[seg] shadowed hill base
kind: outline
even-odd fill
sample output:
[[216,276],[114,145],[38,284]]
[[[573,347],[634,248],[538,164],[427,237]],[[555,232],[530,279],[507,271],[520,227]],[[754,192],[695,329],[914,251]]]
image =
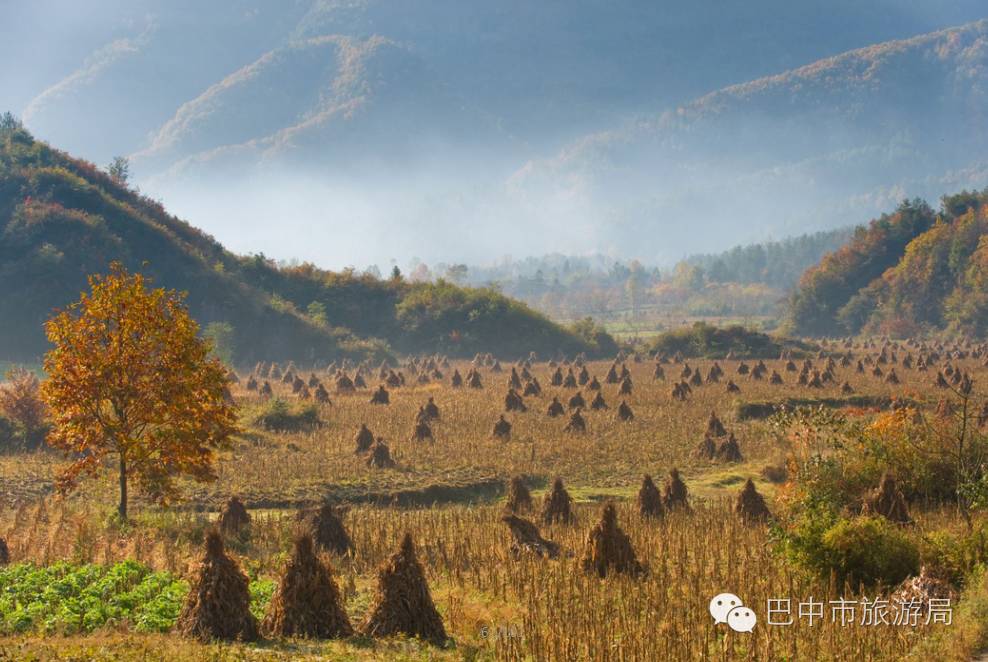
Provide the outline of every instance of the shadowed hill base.
[[825,407],[833,409],[848,408],[876,409],[883,410],[891,409],[895,406],[916,406],[915,402],[907,398],[895,398],[887,396],[863,396],[816,398],[787,398],[776,401],[743,402],[738,404],[735,409],[735,415],[738,421],[766,419],[782,409],[793,409],[801,407]]
[[187,302],[194,317],[204,328],[211,323],[229,325],[229,351],[237,364],[293,359],[309,365],[345,357],[381,359],[392,347],[403,352],[440,352],[456,356],[472,355],[481,349],[506,357],[527,356],[532,350],[541,354],[592,352],[611,345],[589,339],[578,329],[564,329],[531,309],[490,289],[461,288],[448,282],[410,283],[399,277],[386,280],[347,271],[340,273],[323,271],[310,264],[283,268],[261,254],[243,257],[232,254],[210,236],[168,213],[163,206],[86,163],[36,140],[22,127],[5,125],[0,128],[0,295],[0,349],[9,360],[34,360],[47,349],[41,327],[53,309],[67,307],[86,287],[86,276],[106,272],[112,260],[152,278],[155,286],[188,292]]

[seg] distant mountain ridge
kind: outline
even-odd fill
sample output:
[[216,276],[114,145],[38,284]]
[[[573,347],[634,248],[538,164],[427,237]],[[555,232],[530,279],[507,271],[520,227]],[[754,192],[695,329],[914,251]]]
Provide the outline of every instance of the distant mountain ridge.
[[[155,133],[148,148],[133,155],[135,167],[165,167],[179,171],[193,163],[210,167],[231,167],[238,162],[255,163],[278,157],[300,158],[326,166],[350,164],[365,152],[368,134],[391,145],[393,156],[425,147],[431,135],[446,134],[467,143],[482,124],[430,77],[420,59],[403,46],[381,36],[358,39],[334,34],[301,40],[268,53],[230,75],[178,109],[174,116]],[[402,123],[393,111],[398,107],[409,117],[428,118],[429,125]],[[321,155],[323,150],[332,150],[332,160]]]
[[[223,0],[205,5],[191,0],[93,0],[84,11],[70,11],[53,0],[39,0],[8,12],[11,25],[18,25],[0,49],[9,62],[32,60],[32,66],[11,76],[13,99],[22,99],[31,130],[100,162],[112,154],[141,152],[183,106],[251,63],[320,38],[337,37],[359,43],[385,39],[422,64],[423,79],[403,79],[398,71],[382,71],[385,79],[409,85],[422,97],[431,93],[435,81],[468,107],[485,110],[507,134],[538,149],[543,135],[563,140],[633,113],[670,107],[727,85],[755,79],[850,49],[922,33],[986,16],[978,0],[917,0],[906,7],[897,0],[806,0],[796,5],[778,0],[754,0],[739,6],[712,0],[655,4],[646,0],[564,0],[484,2],[477,0]],[[65,63],[60,80],[47,72],[58,68],[42,59],[59,53],[37,53],[32,45],[42,41],[78,54],[76,67]],[[113,151],[98,153],[99,144],[70,126],[82,109]],[[317,86],[305,66],[283,74]],[[294,110],[292,100],[272,96],[267,101]],[[256,140],[273,133],[262,121]],[[392,108],[390,117],[406,114],[402,108]],[[249,108],[263,119],[264,107]],[[411,114],[417,122],[429,118]]]
[[[861,223],[902,200],[988,185],[985,121],[988,62],[984,4],[980,0],[754,1],[748,3],[569,0],[482,2],[475,0],[226,0],[202,6],[190,0],[95,0],[84,12],[52,11],[41,1],[18,6],[12,19],[25,25],[0,42],[0,62],[32,62],[30,67],[3,67],[7,93],[35,133],[100,163],[117,154],[131,154],[137,183],[240,251],[262,244],[274,255],[344,265],[388,264],[390,258],[480,262],[492,255],[602,252],[657,263],[746,243]],[[34,49],[49,32],[60,49]],[[280,232],[264,226],[270,217],[279,217]],[[239,242],[249,226],[252,244]]]
[[[756,219],[759,232],[790,235],[807,229],[851,224],[862,211],[873,215],[907,197],[933,197],[943,190],[981,187],[988,183],[988,160],[981,155],[988,142],[988,21],[978,21],[961,27],[853,51],[774,76],[721,90],[655,118],[589,136],[560,152],[554,159],[529,164],[515,175],[517,186],[539,189],[559,183],[559,194],[578,196],[602,216],[615,215],[634,221],[646,235],[661,236],[662,242],[702,251],[698,239],[711,233],[737,233],[733,219]],[[708,231],[698,236],[690,230],[700,223]],[[657,180],[664,184],[660,193],[648,184]],[[683,222],[669,225],[669,217]]]

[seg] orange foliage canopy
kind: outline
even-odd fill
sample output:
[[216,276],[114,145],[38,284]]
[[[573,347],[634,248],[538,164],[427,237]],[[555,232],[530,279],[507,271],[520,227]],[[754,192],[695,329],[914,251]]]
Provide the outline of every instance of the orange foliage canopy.
[[21,368],[14,368],[6,373],[7,384],[0,386],[0,412],[23,426],[25,433],[29,437],[42,428],[46,414],[44,406],[38,397],[39,389],[39,381],[34,374]]
[[236,409],[226,398],[226,371],[218,360],[210,358],[210,344],[198,337],[198,326],[185,309],[183,295],[162,289],[148,290],[141,274],[130,275],[120,263],[113,263],[109,275],[89,277],[91,291],[66,310],[59,312],[45,324],[47,336],[54,347],[45,357],[44,366],[48,376],[40,391],[51,412],[50,444],[67,452],[74,460],[60,476],[59,487],[64,491],[73,488],[82,474],[93,474],[111,454],[120,461],[120,516],[126,518],[128,477],[133,475],[148,496],[163,503],[175,495],[174,477],[184,474],[201,481],[215,480],[215,451],[228,445],[236,429]]

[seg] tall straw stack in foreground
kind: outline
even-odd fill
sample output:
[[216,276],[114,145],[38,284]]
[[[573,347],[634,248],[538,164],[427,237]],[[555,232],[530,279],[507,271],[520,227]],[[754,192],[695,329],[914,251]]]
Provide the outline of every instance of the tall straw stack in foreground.
[[662,501],[662,497],[658,489],[655,485],[650,475],[646,474],[643,478],[642,484],[637,496],[637,503],[640,515],[646,518],[660,518],[664,516],[665,512],[665,508]]
[[506,504],[506,510],[513,513],[519,513],[531,510],[533,503],[531,494],[521,476],[515,476],[510,481]]
[[236,496],[232,496],[227,502],[220,514],[218,521],[219,528],[222,532],[230,535],[234,535],[238,534],[250,525],[251,519],[242,501]]
[[572,512],[572,500],[565,488],[562,479],[557,477],[554,482],[551,491],[546,494],[544,498],[541,516],[543,521],[547,524],[558,523],[570,524],[574,522],[574,516]]
[[236,562],[226,555],[221,535],[215,530],[207,533],[204,556],[195,571],[190,590],[176,622],[176,631],[182,635],[206,642],[214,640],[235,641],[255,641],[258,637],[258,624],[250,609],[249,581]]
[[296,539],[294,553],[286,566],[277,588],[273,594],[262,624],[262,630],[269,636],[318,638],[323,639],[345,637],[352,635],[352,628],[348,618],[341,605],[340,594],[329,569],[316,555],[311,535],[303,534]]
[[385,637],[401,634],[418,638],[440,646],[445,643],[447,636],[441,617],[437,611],[431,597],[421,564],[417,560],[413,541],[410,534],[406,534],[400,548],[379,570],[377,594],[369,614],[361,629],[364,636]]
[[595,574],[602,578],[613,572],[637,576],[645,572],[644,567],[639,563],[629,538],[617,524],[616,509],[611,502],[604,507],[600,521],[589,531],[582,563],[583,570],[588,573]]

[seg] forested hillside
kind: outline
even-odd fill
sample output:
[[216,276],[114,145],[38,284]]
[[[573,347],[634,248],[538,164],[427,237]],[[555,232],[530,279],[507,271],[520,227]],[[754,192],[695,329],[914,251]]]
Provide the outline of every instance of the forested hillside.
[[342,356],[381,355],[389,351],[442,351],[454,355],[475,353],[480,347],[506,355],[591,351],[596,347],[576,331],[565,330],[519,303],[488,289],[466,289],[447,284],[410,284],[398,275],[388,280],[348,272],[332,273],[307,264],[284,269],[261,254],[243,257],[232,254],[211,237],[168,213],[163,206],[127,186],[126,182],[36,140],[8,113],[0,123],[0,309],[0,358],[26,360],[36,358],[47,349],[41,326],[52,310],[76,301],[90,274],[105,272],[112,260],[152,277],[156,285],[188,292],[188,305],[203,328],[215,323],[228,330],[228,349],[238,362],[293,359],[300,362],[326,361]]
[[883,215],[866,226],[858,228],[849,242],[806,271],[789,303],[787,326],[791,332],[806,335],[838,335],[864,333],[890,334],[898,337],[942,329],[958,333],[982,335],[988,330],[988,216],[988,194],[988,190],[978,193],[965,192],[944,198],[938,213],[921,200],[903,202],[894,213]]

